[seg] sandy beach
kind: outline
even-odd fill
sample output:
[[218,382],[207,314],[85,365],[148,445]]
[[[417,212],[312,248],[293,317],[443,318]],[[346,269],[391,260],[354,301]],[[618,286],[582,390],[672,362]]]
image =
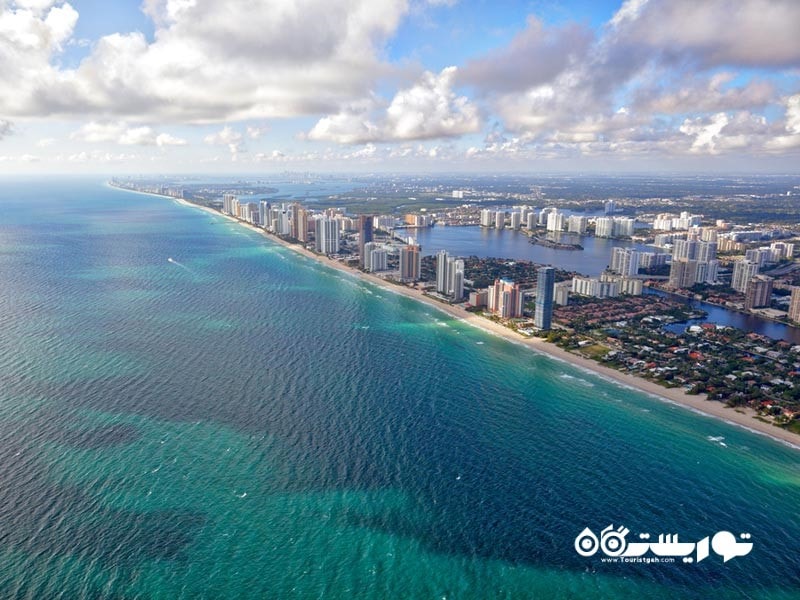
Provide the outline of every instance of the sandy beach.
[[515,343],[520,343],[533,351],[544,354],[618,383],[645,393],[661,401],[669,402],[710,417],[716,418],[758,434],[764,435],[800,450],[800,436],[755,418],[756,412],[748,408],[730,408],[719,402],[706,400],[704,395],[690,395],[677,388],[666,388],[647,380],[621,372],[565,350],[540,338],[528,338],[500,324],[455,306],[438,301],[424,294],[421,290],[388,282],[377,276],[351,268],[338,261],[314,253],[296,244],[290,243],[261,229],[215,210],[180,199],[169,198],[180,204],[202,210],[248,228],[270,240],[321,264],[359,278],[393,292],[421,302],[465,323]]

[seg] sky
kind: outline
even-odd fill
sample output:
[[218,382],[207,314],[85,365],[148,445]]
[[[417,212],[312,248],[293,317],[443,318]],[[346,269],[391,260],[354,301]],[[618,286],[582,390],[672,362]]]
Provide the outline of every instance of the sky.
[[302,171],[347,172],[622,172],[797,173],[800,157],[800,0],[581,0],[569,1],[395,0],[0,0],[0,174],[77,173],[229,173]]

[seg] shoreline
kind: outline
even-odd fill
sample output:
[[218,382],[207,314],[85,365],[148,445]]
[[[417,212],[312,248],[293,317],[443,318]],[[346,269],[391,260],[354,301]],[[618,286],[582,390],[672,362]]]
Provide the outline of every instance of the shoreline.
[[211,208],[190,202],[183,199],[114,187],[114,189],[156,196],[221,217],[247,228],[269,240],[311,260],[379,287],[425,304],[462,322],[515,344],[520,344],[532,351],[566,363],[572,366],[627,388],[641,392],[659,401],[669,403],[708,417],[717,419],[755,434],[763,436],[800,451],[800,436],[789,431],[756,419],[754,410],[747,408],[730,408],[719,402],[706,400],[704,396],[688,394],[678,388],[666,388],[648,380],[625,373],[572,353],[540,338],[528,338],[500,324],[467,311],[462,308],[437,301],[427,296],[420,290],[388,282],[377,276],[357,270],[343,264],[339,261],[316,254],[297,244],[290,243],[262,229]]

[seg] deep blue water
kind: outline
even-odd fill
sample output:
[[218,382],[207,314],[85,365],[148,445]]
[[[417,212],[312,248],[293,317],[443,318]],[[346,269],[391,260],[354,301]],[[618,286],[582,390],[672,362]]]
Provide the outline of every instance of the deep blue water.
[[[114,190],[90,180],[7,181],[0,183],[0,574],[0,597],[507,598],[798,598],[800,455],[796,449],[656,400],[472,329],[427,307],[320,266],[229,221],[164,199]],[[714,554],[700,564],[609,564],[576,555],[573,540],[585,526],[598,531],[610,523],[653,534],[674,533],[691,542],[721,530],[752,533],[753,552],[725,563]]]

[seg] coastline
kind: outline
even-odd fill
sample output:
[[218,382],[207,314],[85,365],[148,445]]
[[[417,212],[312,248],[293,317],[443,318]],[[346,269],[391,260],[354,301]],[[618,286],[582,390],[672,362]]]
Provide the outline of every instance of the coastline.
[[408,298],[415,300],[485,332],[502,338],[513,343],[524,345],[528,349],[566,363],[622,386],[642,392],[660,401],[670,403],[708,417],[717,419],[759,435],[765,436],[800,451],[800,436],[771,424],[756,419],[754,410],[747,408],[729,408],[719,402],[706,400],[704,396],[688,394],[677,388],[665,388],[653,382],[625,373],[572,353],[540,338],[528,338],[500,324],[467,311],[462,308],[439,302],[427,296],[420,290],[390,283],[375,275],[351,268],[338,261],[314,253],[299,245],[288,242],[259,228],[216,210],[178,198],[110,186],[120,190],[156,196],[221,217],[247,228],[269,240],[311,260]]

